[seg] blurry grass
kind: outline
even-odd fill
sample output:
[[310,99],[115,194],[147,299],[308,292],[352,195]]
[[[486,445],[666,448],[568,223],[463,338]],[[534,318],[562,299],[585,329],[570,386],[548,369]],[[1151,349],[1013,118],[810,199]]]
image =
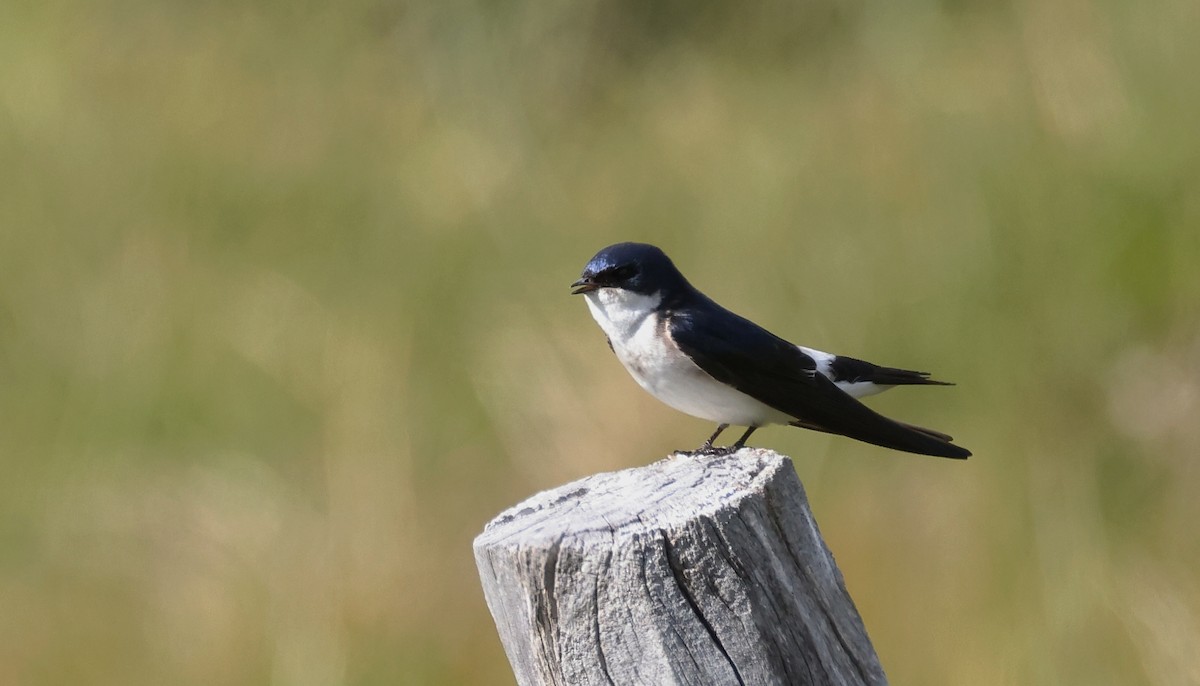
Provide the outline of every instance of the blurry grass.
[[567,285],[596,248],[623,239],[660,243],[705,292],[795,341],[934,372],[960,386],[881,397],[883,411],[952,432],[978,456],[963,466],[905,457],[809,433],[768,428],[759,442],[792,454],[889,674],[896,683],[1186,683],[1200,680],[1198,469],[1200,246],[1200,92],[1191,87],[1200,19],[1194,3],[929,3],[885,8],[834,2],[732,10],[719,3],[348,3],[327,7],[274,3],[77,3],[68,1],[7,6],[0,27],[0,282],[0,683],[498,683],[510,677],[476,583],[469,541],[489,516],[534,490],[602,469],[638,464],[701,439],[709,427],[662,407],[627,380]]

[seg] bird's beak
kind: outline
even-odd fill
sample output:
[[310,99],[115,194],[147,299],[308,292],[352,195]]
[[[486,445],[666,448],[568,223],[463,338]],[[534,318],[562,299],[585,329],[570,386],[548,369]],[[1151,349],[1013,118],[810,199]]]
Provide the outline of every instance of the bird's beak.
[[571,284],[572,289],[571,294],[574,295],[583,294],[597,290],[601,287],[596,284],[588,277],[584,277]]

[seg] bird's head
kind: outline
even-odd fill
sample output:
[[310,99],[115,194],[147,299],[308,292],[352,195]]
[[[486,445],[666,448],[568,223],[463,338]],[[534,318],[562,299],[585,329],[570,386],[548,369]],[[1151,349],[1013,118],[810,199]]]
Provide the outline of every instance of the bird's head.
[[649,244],[626,242],[609,246],[601,250],[587,263],[579,279],[572,284],[572,294],[581,294],[611,288],[647,295],[682,287],[687,283],[671,261],[659,248]]

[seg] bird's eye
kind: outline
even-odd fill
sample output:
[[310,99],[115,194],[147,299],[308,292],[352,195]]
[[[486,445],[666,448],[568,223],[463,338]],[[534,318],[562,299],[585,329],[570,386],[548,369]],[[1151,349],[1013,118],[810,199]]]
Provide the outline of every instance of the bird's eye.
[[639,269],[634,265],[622,265],[611,270],[611,274],[610,278],[614,281],[624,281],[637,275]]

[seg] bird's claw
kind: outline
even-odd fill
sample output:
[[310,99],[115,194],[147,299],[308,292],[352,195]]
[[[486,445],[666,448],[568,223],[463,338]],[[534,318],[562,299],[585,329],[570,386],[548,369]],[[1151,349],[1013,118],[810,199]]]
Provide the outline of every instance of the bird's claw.
[[738,451],[741,447],[729,446],[702,446],[694,450],[680,450],[675,452],[676,455],[690,457],[715,456],[721,456],[731,454]]

